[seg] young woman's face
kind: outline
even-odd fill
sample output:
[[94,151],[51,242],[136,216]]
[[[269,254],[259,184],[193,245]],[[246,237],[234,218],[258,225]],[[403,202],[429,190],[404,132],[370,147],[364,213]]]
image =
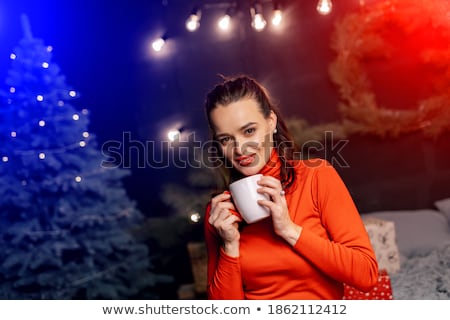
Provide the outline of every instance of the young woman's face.
[[258,173],[264,166],[270,158],[273,142],[273,132],[276,127],[276,123],[277,119],[275,113],[271,112],[270,116],[266,119],[261,112],[257,103],[254,99],[246,98],[225,106],[219,105],[211,111],[210,117],[215,129],[215,137],[222,149],[224,156],[232,163],[233,167],[246,176],[252,175]]

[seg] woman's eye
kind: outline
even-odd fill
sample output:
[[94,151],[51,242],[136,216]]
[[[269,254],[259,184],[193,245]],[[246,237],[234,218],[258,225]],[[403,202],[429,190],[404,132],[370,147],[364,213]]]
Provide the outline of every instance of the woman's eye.
[[224,138],[220,138],[219,141],[220,144],[224,145],[226,144],[231,140],[230,137],[222,137]]
[[248,135],[254,134],[253,133],[257,130],[254,128],[249,128],[245,130],[245,134]]

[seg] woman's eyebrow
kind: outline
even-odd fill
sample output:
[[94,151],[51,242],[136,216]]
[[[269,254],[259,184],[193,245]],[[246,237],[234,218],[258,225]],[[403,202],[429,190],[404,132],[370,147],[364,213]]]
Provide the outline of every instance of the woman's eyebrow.
[[[242,131],[253,125],[257,124],[257,122],[250,122],[246,124],[239,128],[239,131]],[[213,135],[217,139],[221,137],[222,136],[230,136],[230,134],[226,133],[218,133]]]

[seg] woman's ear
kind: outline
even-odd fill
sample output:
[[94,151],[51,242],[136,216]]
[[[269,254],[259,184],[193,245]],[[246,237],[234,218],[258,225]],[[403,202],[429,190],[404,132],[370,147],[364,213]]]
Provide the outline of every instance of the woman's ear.
[[273,132],[276,130],[277,122],[277,114],[276,116],[275,112],[271,111],[268,119],[269,121],[269,123],[270,131]]

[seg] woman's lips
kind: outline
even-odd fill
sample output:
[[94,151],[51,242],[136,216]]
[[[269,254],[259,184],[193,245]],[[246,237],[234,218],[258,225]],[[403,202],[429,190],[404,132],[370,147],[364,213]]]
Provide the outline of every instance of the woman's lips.
[[241,156],[237,158],[236,159],[240,166],[248,166],[252,164],[255,158],[254,155],[250,155],[248,156]]

